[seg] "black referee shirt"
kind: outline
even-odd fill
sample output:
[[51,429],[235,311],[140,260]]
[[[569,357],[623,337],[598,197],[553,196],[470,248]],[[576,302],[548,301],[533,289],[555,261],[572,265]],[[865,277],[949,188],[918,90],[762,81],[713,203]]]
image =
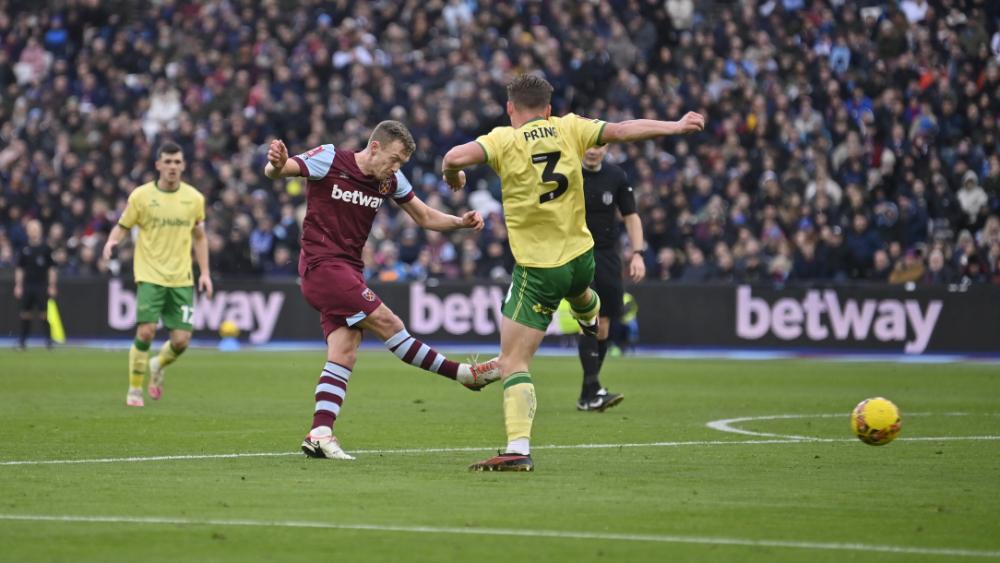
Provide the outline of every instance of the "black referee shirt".
[[55,263],[53,259],[51,249],[45,243],[34,246],[29,245],[23,246],[16,265],[24,271],[24,285],[47,285],[48,275],[49,268],[54,267]]
[[612,249],[617,246],[619,231],[616,209],[624,216],[635,213],[636,205],[633,190],[623,169],[615,165],[605,162],[597,172],[583,168],[584,189],[586,200],[586,219],[588,228],[591,232],[597,249]]

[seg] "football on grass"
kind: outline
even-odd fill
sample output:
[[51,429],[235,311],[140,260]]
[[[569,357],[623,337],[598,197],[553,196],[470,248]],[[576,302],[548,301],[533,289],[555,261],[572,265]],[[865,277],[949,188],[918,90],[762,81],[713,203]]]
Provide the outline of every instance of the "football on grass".
[[853,432],[863,442],[870,445],[884,445],[889,443],[897,436],[901,429],[901,416],[898,408],[890,401],[881,397],[876,397],[863,400],[853,410],[851,416],[851,424]]

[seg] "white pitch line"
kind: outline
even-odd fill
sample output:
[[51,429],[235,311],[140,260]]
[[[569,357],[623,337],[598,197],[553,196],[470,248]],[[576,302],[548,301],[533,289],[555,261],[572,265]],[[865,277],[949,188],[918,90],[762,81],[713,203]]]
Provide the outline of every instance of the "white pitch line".
[[[18,460],[0,461],[0,466],[83,464],[116,463],[162,461],[172,461],[290,456],[303,454],[299,452],[249,452],[245,453],[144,456],[49,460]],[[715,440],[609,444],[541,445],[531,447],[535,449],[603,449],[626,448],[732,445],[788,444],[801,442],[801,440],[780,439],[782,440]],[[444,447],[440,448],[376,449],[364,450],[351,450],[351,454],[416,454],[466,452],[477,452],[495,450],[495,447]]]
[[731,537],[699,536],[548,530],[422,526],[336,523],[301,521],[274,521],[211,519],[164,517],[91,516],[0,514],[0,520],[13,521],[77,523],[204,526],[298,528],[426,534],[472,535],[641,542],[781,548],[834,551],[853,551],[919,555],[990,558],[1000,558],[1000,551],[957,548],[920,547],[871,544],[758,539]]
[[[854,438],[834,439],[760,433],[727,426],[727,424],[741,421],[786,418],[824,417],[843,416],[839,415],[774,415],[766,417],[746,417],[713,421],[706,425],[711,428],[725,432],[751,435],[767,439],[747,440],[712,440],[651,442],[647,443],[546,445],[532,446],[537,450],[596,449],[703,446],[795,444],[807,442],[855,442]],[[16,460],[0,461],[0,466],[23,466],[89,464],[200,460],[298,456],[301,452],[240,452],[242,453],[169,455],[45,460]],[[352,454],[368,455],[389,454],[417,454],[491,451],[496,447],[442,447],[438,448],[418,448],[351,450]],[[985,435],[978,436],[906,437],[896,441],[989,441],[1000,440],[1000,436]]]
[[[741,423],[756,421],[819,418],[841,418],[848,419],[849,414],[839,413],[831,413],[829,414],[787,414],[740,417],[710,421],[705,425],[712,429],[727,433],[744,435],[759,438],[765,438],[806,442],[829,442],[854,441],[850,439],[834,439],[784,434],[747,430],[733,425]],[[898,437],[896,441],[921,441],[944,440],[948,441],[965,440],[1000,440],[1000,436],[988,435],[981,436],[953,436],[931,437]],[[905,416],[975,416],[975,413],[957,412],[934,413],[928,412],[905,413]],[[983,416],[993,416],[999,413],[979,413]]]

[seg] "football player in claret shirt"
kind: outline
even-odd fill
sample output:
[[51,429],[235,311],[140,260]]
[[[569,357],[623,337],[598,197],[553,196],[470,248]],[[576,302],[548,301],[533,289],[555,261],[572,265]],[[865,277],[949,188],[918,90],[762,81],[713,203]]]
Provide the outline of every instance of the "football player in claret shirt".
[[[205,212],[203,195],[194,187],[180,180],[186,165],[181,147],[172,142],[166,142],[157,151],[158,180],[139,186],[129,195],[127,208],[110,234],[103,250],[104,260],[110,259],[113,249],[136,226],[139,232],[134,260],[134,273],[137,286],[137,332],[129,354],[129,388],[126,399],[127,406],[140,407],[144,405],[142,386],[146,371],[150,373],[148,392],[152,399],[162,397],[165,367],[174,362],[186,349],[191,339],[194,311],[194,286],[191,257],[192,247],[199,267],[198,289],[211,297],[213,289],[209,271],[207,239],[204,228]],[[149,351],[160,318],[171,335],[154,358],[149,359]]]
[[471,465],[470,470],[531,471],[530,434],[537,405],[529,365],[562,298],[568,299],[572,312],[585,334],[597,335],[600,301],[596,292],[589,288],[594,276],[594,242],[586,224],[581,158],[588,148],[612,142],[628,142],[702,131],[705,117],[692,112],[675,122],[641,119],[612,124],[571,114],[561,117],[551,116],[551,85],[541,77],[522,74],[508,85],[507,113],[512,126],[499,127],[469,143],[452,148],[444,157],[443,169],[446,180],[455,191],[465,186],[464,168],[486,162],[500,176],[505,219],[516,264],[511,285],[502,306],[500,369],[502,373],[504,413],[508,443],[505,451],[492,458]]
[[318,311],[327,347],[327,359],[315,391],[315,405],[312,426],[301,447],[311,458],[352,459],[342,448],[331,430],[344,400],[364,330],[371,330],[401,361],[459,382],[472,390],[478,390],[501,377],[496,359],[480,364],[459,363],[451,360],[409,334],[402,322],[366,284],[363,274],[362,252],[377,212],[385,199],[392,199],[423,228],[439,231],[470,229],[479,232],[484,226],[479,212],[469,211],[458,217],[430,208],[415,195],[410,183],[399,170],[416,148],[413,138],[405,126],[398,121],[383,121],[375,127],[365,148],[357,152],[325,144],[290,158],[283,142],[277,139],[270,143],[265,174],[270,179],[307,176],[307,209],[303,224],[299,270],[302,293],[307,302]]

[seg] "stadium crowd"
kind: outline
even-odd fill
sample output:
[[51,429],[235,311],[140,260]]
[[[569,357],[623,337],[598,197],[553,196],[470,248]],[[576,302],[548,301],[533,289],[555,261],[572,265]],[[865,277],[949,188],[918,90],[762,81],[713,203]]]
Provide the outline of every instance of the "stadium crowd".
[[393,117],[410,126],[418,147],[404,170],[428,204],[452,212],[475,207],[489,219],[481,235],[425,233],[389,203],[380,214],[366,250],[367,276],[384,281],[434,278],[506,278],[513,264],[500,211],[500,186],[486,166],[470,173],[471,191],[452,195],[440,178],[440,159],[448,148],[506,123],[504,85],[519,72],[541,72],[555,87],[552,111],[615,120],[644,117],[675,118],[692,109],[709,117],[704,134],[612,148],[609,159],[625,168],[632,180],[648,243],[645,256],[652,278],[685,282],[859,280],[929,283],[1000,283],[1000,3],[993,0],[768,0],[764,1],[620,0],[581,1],[453,0],[245,2],[164,0],[147,3],[65,0],[40,3],[0,0],[0,268],[10,268],[24,240],[27,219],[39,218],[64,275],[116,275],[130,272],[128,248],[108,264],[98,252],[135,186],[154,179],[155,148],[166,139],[180,143],[188,163],[184,179],[206,195],[213,276],[295,275],[305,186],[302,181],[273,182],[262,176],[267,142],[279,137],[296,153],[325,142],[358,149],[375,123]]

